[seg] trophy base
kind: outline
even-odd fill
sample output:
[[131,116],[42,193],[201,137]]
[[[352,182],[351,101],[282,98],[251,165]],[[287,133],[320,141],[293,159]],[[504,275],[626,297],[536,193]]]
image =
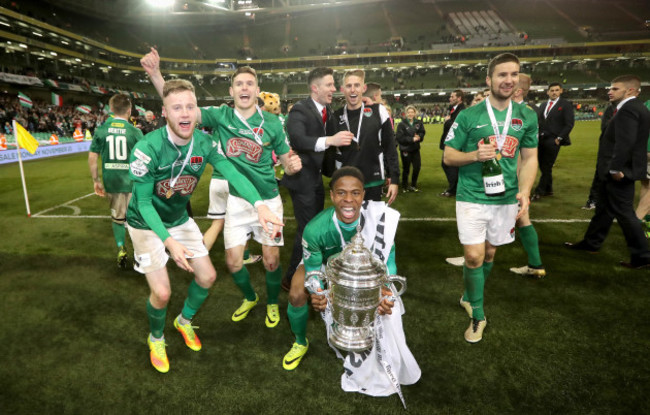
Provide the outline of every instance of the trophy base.
[[339,349],[350,352],[360,352],[368,350],[373,347],[374,339],[373,331],[372,327],[353,327],[334,324],[330,338],[330,342]]

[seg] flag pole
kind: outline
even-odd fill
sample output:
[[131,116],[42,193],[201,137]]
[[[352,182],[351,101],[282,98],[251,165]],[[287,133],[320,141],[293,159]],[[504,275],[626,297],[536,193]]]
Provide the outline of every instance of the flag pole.
[[16,149],[17,147],[19,165],[23,190],[27,213],[27,217],[31,217],[31,215],[28,197],[25,178],[22,162],[21,154],[20,150],[20,146],[18,142],[17,135],[16,123],[15,119],[12,120],[12,124],[14,135],[16,142]]

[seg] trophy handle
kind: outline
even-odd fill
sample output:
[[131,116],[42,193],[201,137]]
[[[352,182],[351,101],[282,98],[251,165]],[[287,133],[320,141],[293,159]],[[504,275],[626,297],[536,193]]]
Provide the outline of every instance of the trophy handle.
[[406,277],[395,275],[391,275],[387,277],[389,282],[395,283],[399,283],[399,290],[397,293],[393,293],[394,296],[401,296],[406,290],[407,286]]
[[[305,274],[305,278],[304,285],[308,292],[312,294],[317,294],[324,295],[328,293],[328,290],[326,290],[326,286],[327,280],[326,274],[320,271],[311,271]],[[319,292],[318,289],[323,290]]]

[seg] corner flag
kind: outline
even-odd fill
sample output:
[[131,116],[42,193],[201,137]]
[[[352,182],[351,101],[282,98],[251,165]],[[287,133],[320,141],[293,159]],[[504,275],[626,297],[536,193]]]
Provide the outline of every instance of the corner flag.
[[23,127],[19,123],[14,121],[15,138],[18,146],[26,149],[29,153],[34,154],[39,145],[38,141]]

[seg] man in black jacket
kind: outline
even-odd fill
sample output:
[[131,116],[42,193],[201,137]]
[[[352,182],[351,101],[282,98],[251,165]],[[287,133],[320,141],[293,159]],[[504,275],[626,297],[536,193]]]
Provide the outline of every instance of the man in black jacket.
[[288,116],[286,128],[291,147],[299,156],[303,166],[302,170],[293,175],[285,175],[281,181],[282,185],[288,188],[293,203],[294,215],[298,225],[294,241],[291,260],[282,283],[283,288],[288,291],[291,279],[302,257],[302,234],[305,226],[316,214],[323,210],[324,204],[324,191],[321,170],[325,150],[331,146],[347,146],[352,142],[353,134],[348,131],[341,131],[330,136],[327,132],[333,132],[333,114],[330,106],[333,94],[336,90],[333,75],[333,69],[321,67],[312,70],[308,76],[308,84],[310,91],[310,97],[296,103],[292,108]]
[[630,262],[620,261],[621,266],[638,269],[650,267],[650,251],[640,222],[635,214],[634,205],[635,181],[646,178],[647,160],[646,150],[650,128],[650,113],[641,101],[636,98],[640,91],[640,79],[633,75],[622,75],[612,81],[608,95],[610,101],[615,107],[614,115],[600,139],[597,164],[598,174],[601,180],[595,214],[582,240],[574,244],[568,242],[564,245],[571,249],[595,252],[599,250],[606,237],[615,217],[621,227],[630,252]]
[[[419,192],[417,185],[418,177],[421,167],[420,145],[424,138],[425,130],[422,121],[415,118],[416,112],[416,108],[412,105],[406,106],[406,119],[402,120],[397,126],[396,137],[399,146],[402,163],[402,192]],[[410,186],[409,183],[409,176],[411,164],[413,167],[413,171]]]
[[[464,92],[461,90],[455,90],[450,94],[449,101],[450,102],[449,113],[445,118],[442,134],[439,147],[444,153],[445,141],[447,134],[451,128],[457,116],[465,107],[463,100],[464,100]],[[440,196],[447,197],[452,197],[456,195],[456,192],[458,180],[459,168],[454,166],[447,166],[442,160],[442,167],[448,181],[448,187],[444,192],[440,193]]]
[[571,144],[569,135],[574,125],[574,113],[573,104],[569,101],[561,97],[563,91],[560,83],[551,83],[547,89],[548,101],[540,106],[538,115],[539,121],[539,134],[538,157],[539,165],[541,172],[541,176],[534,195],[531,200],[537,200],[544,196],[549,196],[553,194],[553,188],[552,169],[560,150],[560,146],[567,146]]

